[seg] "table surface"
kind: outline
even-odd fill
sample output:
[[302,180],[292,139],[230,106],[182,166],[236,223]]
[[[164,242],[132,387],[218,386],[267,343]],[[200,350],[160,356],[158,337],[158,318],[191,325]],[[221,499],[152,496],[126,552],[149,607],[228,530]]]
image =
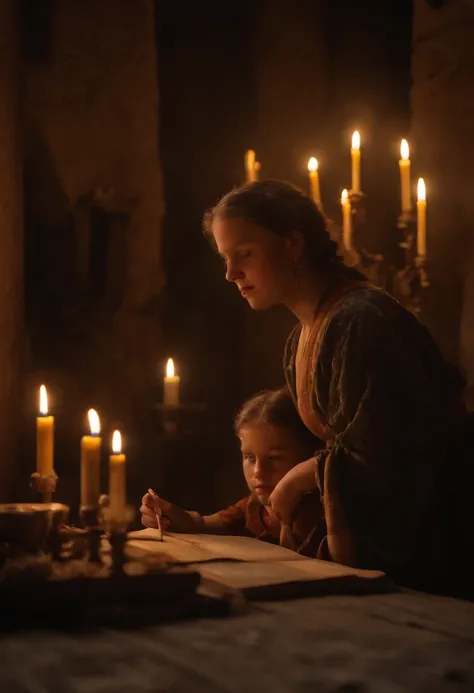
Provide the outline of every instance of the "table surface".
[[147,693],[162,691],[177,693],[253,692],[284,693],[288,692],[393,693],[412,691],[435,693],[474,690],[474,604],[416,593],[400,592],[366,596],[329,596],[274,603],[251,603],[245,613],[229,618],[177,622],[134,631],[106,631],[84,635],[41,632],[10,635],[2,638],[0,676],[0,692],[5,693]]

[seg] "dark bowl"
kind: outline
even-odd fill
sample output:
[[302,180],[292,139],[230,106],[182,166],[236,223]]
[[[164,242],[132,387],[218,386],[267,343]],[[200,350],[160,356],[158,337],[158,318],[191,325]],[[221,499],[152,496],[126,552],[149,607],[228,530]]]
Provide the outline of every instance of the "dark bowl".
[[14,552],[21,551],[29,553],[36,553],[45,549],[49,537],[52,531],[57,530],[60,524],[67,521],[69,510],[67,506],[57,503],[14,503],[12,504],[0,504],[0,543],[9,550]]

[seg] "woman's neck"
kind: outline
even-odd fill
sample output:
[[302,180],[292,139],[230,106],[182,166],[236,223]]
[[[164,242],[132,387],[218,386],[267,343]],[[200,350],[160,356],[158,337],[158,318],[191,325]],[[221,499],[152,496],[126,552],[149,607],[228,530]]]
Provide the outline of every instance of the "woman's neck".
[[296,317],[304,327],[311,324],[325,292],[328,288],[330,284],[334,282],[336,276],[331,273],[325,273],[318,276],[307,275],[297,278],[294,289],[283,303]]

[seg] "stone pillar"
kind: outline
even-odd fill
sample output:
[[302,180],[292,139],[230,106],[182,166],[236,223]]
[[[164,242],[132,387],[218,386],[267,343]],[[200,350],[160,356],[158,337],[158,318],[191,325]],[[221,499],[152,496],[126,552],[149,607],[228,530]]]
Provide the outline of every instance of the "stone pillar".
[[428,250],[429,271],[432,284],[426,300],[425,320],[448,358],[462,363],[472,389],[474,382],[474,247],[472,240],[474,232],[474,198],[472,194],[472,166],[474,158],[474,96],[471,88],[474,75],[474,43],[472,39],[472,27],[474,23],[474,4],[468,0],[451,0],[445,3],[415,0],[412,71],[413,75],[412,101],[414,154],[413,159],[417,173],[425,177],[428,197]]
[[15,482],[14,470],[18,469],[16,462],[20,396],[20,360],[22,345],[23,293],[22,284],[23,249],[22,230],[22,178],[20,144],[20,91],[22,84],[20,49],[19,3],[15,0],[0,0],[0,130],[2,137],[0,164],[0,502],[9,497]]

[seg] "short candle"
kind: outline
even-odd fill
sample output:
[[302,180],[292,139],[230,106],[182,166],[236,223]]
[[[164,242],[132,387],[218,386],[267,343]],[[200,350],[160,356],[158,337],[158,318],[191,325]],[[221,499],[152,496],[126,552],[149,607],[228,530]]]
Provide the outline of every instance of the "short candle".
[[164,405],[171,407],[178,407],[180,402],[180,377],[175,374],[175,368],[173,359],[169,358],[166,365],[166,374],[164,378]]

